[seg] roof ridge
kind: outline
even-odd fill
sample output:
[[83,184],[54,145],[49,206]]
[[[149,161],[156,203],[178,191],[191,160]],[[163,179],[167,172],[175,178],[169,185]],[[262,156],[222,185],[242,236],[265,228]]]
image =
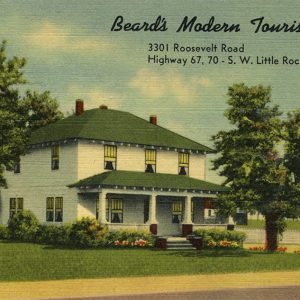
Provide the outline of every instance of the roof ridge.
[[135,117],[148,123],[149,125],[159,127],[162,129],[172,133],[174,133],[183,138],[190,141],[191,142],[195,143],[203,147],[207,148],[207,151],[213,151],[215,150],[202,144],[196,141],[191,139],[191,138],[186,137],[181,134],[180,134],[177,132],[169,129],[157,124],[155,125],[151,123],[145,119],[130,112],[124,111],[115,110],[113,111],[118,111],[120,112],[129,114]]

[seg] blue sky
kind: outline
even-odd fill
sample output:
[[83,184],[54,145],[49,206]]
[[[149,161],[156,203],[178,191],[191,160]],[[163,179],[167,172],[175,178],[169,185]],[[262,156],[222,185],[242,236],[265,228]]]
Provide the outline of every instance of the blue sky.
[[[106,1],[102,0],[94,1],[65,0],[57,1],[6,1],[0,0],[0,15],[2,23],[0,30],[1,39],[8,40],[7,54],[27,57],[28,62],[24,72],[29,82],[26,89],[48,90],[57,98],[63,111],[73,111],[75,99],[80,98],[84,99],[86,108],[97,107],[103,103],[114,109],[126,110],[146,119],[152,114],[157,114],[159,124],[211,147],[210,137],[221,129],[229,128],[229,124],[223,115],[226,105],[227,87],[237,82],[244,82],[248,85],[271,85],[273,102],[279,105],[284,113],[299,107],[300,91],[299,79],[300,66],[217,65],[195,66],[170,66],[148,65],[147,60],[149,42],[169,43],[170,46],[175,42],[185,45],[198,46],[226,43],[232,46],[239,46],[245,44],[245,55],[260,56],[280,56],[300,57],[300,33],[253,33],[253,27],[249,21],[254,18],[265,16],[266,21],[275,23],[300,21],[300,5],[293,1],[176,1]],[[212,15],[220,22],[241,23],[241,31],[237,33],[175,32],[184,16],[197,16],[200,22],[207,22]],[[110,28],[117,15],[123,15],[128,22],[153,22],[160,14],[167,19],[169,31],[163,32],[111,32]],[[209,172],[207,179],[211,181],[221,181],[214,172]],[[228,56],[218,52],[220,58]],[[186,54],[178,54],[177,57],[186,57]]]

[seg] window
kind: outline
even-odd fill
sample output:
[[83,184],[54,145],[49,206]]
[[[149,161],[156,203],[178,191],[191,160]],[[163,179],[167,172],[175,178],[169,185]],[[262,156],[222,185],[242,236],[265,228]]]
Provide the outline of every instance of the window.
[[53,222],[54,220],[54,198],[52,197],[47,197],[46,202],[46,221],[49,222]]
[[115,146],[105,145],[104,148],[104,168],[108,170],[116,170],[116,166],[117,152],[117,147]]
[[63,198],[61,197],[56,197],[55,200],[55,222],[62,222],[63,220]]
[[20,173],[20,159],[19,159],[15,161],[14,164],[14,173]]
[[23,198],[10,198],[10,214],[9,212],[10,218],[14,216],[17,213],[22,211],[23,209],[24,202]]
[[123,223],[123,200],[121,199],[112,199],[111,214],[111,223]]
[[54,170],[58,170],[59,168],[59,147],[57,144],[56,146],[52,146],[51,151],[51,169]]
[[182,220],[182,201],[178,200],[174,201],[173,200],[172,207],[172,223],[180,223]]
[[146,149],[145,152],[145,166],[146,164],[145,172],[150,173],[155,173],[156,171],[156,150],[152,149]]
[[63,197],[47,197],[46,202],[46,221],[49,222],[54,222],[52,221],[58,222],[62,222],[63,220]]
[[181,175],[188,175],[189,167],[189,154],[187,153],[179,153],[179,167],[178,174]]

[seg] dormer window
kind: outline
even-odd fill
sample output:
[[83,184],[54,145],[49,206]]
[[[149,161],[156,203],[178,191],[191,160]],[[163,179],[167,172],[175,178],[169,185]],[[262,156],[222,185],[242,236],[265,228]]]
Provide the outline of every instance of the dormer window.
[[145,172],[150,173],[155,173],[156,171],[156,150],[152,149],[146,149],[145,152]]
[[20,173],[20,159],[17,159],[14,163],[14,172],[15,174]]
[[117,147],[116,146],[106,145],[104,147],[104,168],[107,170],[116,170],[117,151]]
[[52,145],[51,152],[51,169],[54,170],[58,170],[59,168],[59,146],[57,145],[53,146]]
[[188,175],[189,171],[189,155],[188,153],[184,153],[180,152],[179,155],[179,167],[178,174],[181,175]]

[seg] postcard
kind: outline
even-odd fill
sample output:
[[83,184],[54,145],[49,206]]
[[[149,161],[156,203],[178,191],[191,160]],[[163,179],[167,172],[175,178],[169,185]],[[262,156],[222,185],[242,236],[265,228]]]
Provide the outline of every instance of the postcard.
[[[291,298],[299,292],[299,253],[300,249],[299,196],[299,178],[297,166],[299,138],[300,8],[296,1],[178,0],[151,1],[61,0],[0,1],[1,28],[0,75],[0,115],[1,137],[0,166],[0,287],[0,299],[60,299],[64,298],[136,295],[158,299],[170,296],[198,298],[201,291],[215,290],[212,295],[217,299],[223,295],[219,290],[227,289],[226,296],[235,295],[234,284],[241,288],[239,298],[245,297],[243,288],[256,287],[255,294],[271,297],[263,288],[295,286],[289,290]],[[272,174],[274,167],[278,186],[276,198],[267,185],[256,185]],[[279,205],[278,194],[288,201],[289,212]],[[258,253],[271,249],[269,262]],[[233,191],[238,199],[219,197]],[[226,205],[217,207],[215,200],[220,198]],[[218,236],[204,230],[227,232]],[[286,148],[280,141],[289,138]],[[278,137],[279,127],[286,133]],[[220,216],[218,208],[229,214]],[[260,192],[266,187],[270,194]],[[257,158],[258,148],[263,155]],[[275,224],[287,224],[286,228]]]

